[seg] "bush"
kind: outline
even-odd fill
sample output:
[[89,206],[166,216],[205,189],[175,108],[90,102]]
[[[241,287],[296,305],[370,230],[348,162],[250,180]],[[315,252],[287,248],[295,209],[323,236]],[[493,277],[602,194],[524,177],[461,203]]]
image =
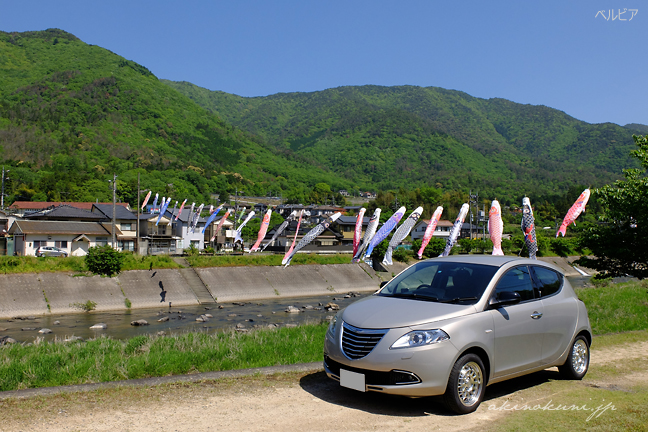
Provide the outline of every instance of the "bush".
[[458,240],[458,243],[464,253],[470,253],[473,248],[473,242],[471,239],[467,238],[462,238]]
[[551,250],[559,256],[563,257],[567,257],[573,253],[572,246],[573,242],[569,239],[562,238],[561,236],[557,238],[551,239]]
[[97,303],[93,301],[89,300],[88,300],[84,303],[74,303],[69,306],[71,306],[82,310],[86,312],[89,312],[95,309],[97,305]]
[[184,249],[184,253],[188,256],[195,256],[199,254],[199,250],[192,242],[188,248]]
[[408,261],[410,254],[403,248],[399,248],[393,251],[393,259],[400,262],[408,262]]
[[124,255],[120,252],[107,245],[99,247],[93,247],[89,248],[88,253],[85,257],[85,263],[89,271],[95,274],[104,275],[111,277],[116,274],[120,273],[124,259]]

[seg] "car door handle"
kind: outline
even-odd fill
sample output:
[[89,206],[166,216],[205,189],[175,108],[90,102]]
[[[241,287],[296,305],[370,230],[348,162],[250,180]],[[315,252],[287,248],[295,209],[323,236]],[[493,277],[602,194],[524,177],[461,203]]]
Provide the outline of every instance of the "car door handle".
[[536,311],[529,316],[533,319],[537,319],[541,318],[543,314]]

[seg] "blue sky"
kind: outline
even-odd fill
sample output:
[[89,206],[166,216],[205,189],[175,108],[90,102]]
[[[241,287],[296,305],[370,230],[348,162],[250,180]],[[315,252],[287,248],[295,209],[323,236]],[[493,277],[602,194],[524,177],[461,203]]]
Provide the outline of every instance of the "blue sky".
[[219,90],[243,96],[262,96],[282,92],[308,92],[348,85],[402,85],[433,86],[459,90],[480,98],[502,97],[519,103],[545,105],[591,123],[648,123],[648,4],[637,0],[504,1],[465,1],[443,2],[438,0],[366,1],[247,1],[149,1],[1,0],[0,5],[0,31],[22,31],[60,28],[91,44],[98,45],[147,67],[159,78],[189,82],[213,90]]

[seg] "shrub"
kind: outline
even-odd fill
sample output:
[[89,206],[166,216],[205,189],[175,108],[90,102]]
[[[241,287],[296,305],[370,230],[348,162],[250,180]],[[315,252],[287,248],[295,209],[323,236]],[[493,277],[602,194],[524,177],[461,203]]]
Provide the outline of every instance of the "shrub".
[[74,303],[69,306],[75,307],[82,310],[86,312],[89,312],[95,309],[97,305],[97,303],[93,301],[89,300],[88,300],[84,303]]
[[99,247],[93,247],[89,248],[88,253],[85,257],[85,263],[89,271],[95,274],[104,275],[111,277],[116,274],[120,273],[124,259],[124,255],[120,252],[107,245]]
[[188,248],[184,249],[184,253],[188,256],[195,256],[199,254],[199,250],[192,242]]
[[458,240],[459,247],[460,246],[462,250],[462,251],[466,253],[470,253],[473,248],[473,242],[471,239],[467,238],[462,238]]
[[405,264],[408,260],[410,255],[409,254],[406,250],[402,248],[399,248],[393,251],[393,259],[400,262],[405,262]]

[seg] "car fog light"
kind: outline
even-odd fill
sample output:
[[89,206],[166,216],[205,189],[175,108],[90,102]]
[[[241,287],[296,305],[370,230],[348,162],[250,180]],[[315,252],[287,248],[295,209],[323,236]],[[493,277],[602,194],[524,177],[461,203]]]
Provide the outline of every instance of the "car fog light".
[[449,335],[442,330],[438,329],[431,330],[418,330],[410,332],[402,336],[389,348],[394,349],[414,347],[428,345],[444,341],[450,339]]

